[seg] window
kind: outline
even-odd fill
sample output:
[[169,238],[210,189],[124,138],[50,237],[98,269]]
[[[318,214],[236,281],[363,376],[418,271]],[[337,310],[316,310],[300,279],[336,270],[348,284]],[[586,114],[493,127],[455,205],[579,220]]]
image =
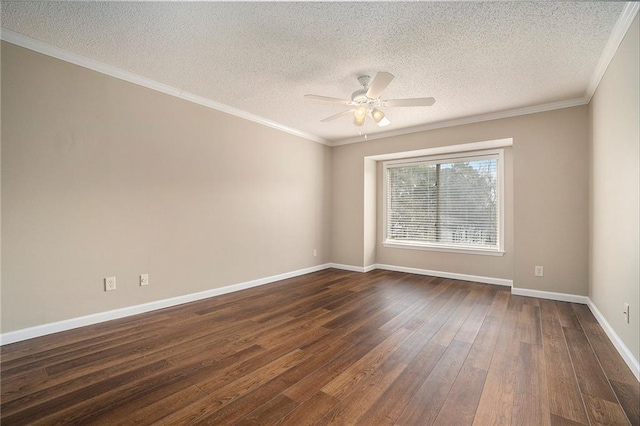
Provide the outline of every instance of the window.
[[384,228],[385,233],[384,242],[385,246],[392,246],[503,255],[502,194],[502,149],[468,154],[454,154],[442,156],[384,162]]

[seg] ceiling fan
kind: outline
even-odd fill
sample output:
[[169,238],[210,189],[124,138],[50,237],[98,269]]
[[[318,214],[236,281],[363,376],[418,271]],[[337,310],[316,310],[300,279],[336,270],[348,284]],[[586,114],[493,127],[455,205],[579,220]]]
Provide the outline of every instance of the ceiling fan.
[[364,75],[359,77],[358,80],[363,88],[352,93],[350,100],[317,95],[308,94],[304,96],[307,99],[323,103],[347,105],[352,108],[321,120],[323,122],[328,122],[344,116],[353,115],[355,126],[363,126],[367,116],[371,117],[379,127],[387,126],[391,123],[380,108],[397,107],[432,106],[435,102],[434,97],[387,100],[384,100],[379,98],[382,93],[388,86],[394,78],[393,74],[386,72],[378,72],[372,80],[370,76]]

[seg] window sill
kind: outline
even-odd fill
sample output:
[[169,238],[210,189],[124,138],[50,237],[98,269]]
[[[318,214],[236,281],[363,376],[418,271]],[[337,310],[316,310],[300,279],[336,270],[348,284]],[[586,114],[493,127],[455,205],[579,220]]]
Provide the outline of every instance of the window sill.
[[502,250],[496,249],[473,248],[467,247],[461,248],[449,246],[439,246],[415,243],[414,242],[408,243],[410,242],[405,243],[393,241],[386,241],[381,244],[385,247],[394,248],[434,251],[452,253],[478,255],[498,256],[502,256],[506,253]]

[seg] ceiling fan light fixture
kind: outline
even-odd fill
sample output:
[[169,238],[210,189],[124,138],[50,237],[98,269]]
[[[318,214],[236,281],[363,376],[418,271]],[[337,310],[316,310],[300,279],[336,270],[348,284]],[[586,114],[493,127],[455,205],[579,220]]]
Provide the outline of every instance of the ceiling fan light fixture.
[[385,113],[378,109],[374,109],[371,111],[371,115],[374,120],[376,123],[380,123],[382,119],[386,118],[385,117]]
[[358,106],[354,111],[354,124],[357,126],[363,126],[366,118],[367,113],[367,109],[363,106]]

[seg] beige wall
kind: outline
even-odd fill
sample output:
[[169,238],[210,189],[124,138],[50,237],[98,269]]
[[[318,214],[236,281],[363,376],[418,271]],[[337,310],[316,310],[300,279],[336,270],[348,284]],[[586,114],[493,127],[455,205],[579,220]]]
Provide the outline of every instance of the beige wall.
[[[330,174],[331,153],[328,147],[51,58],[10,44],[2,43],[2,296],[2,332],[206,290],[329,262]],[[103,292],[103,277],[117,276],[118,291]],[[138,287],[138,274],[150,274],[150,287]]]
[[[1,174],[2,166],[2,142],[2,115],[1,113],[2,109],[2,105],[0,101],[0,241],[1,243],[2,229],[2,198],[1,194],[2,180],[2,172]],[[0,309],[2,306],[2,276],[1,272],[2,268],[2,245],[0,242]],[[2,43],[0,43],[0,81],[1,83],[2,69],[2,61],[1,56]],[[0,313],[0,333],[2,330],[2,316]],[[1,91],[2,84],[0,84],[0,98],[1,100],[2,89]]]
[[[506,150],[506,225],[505,240],[506,254],[501,257],[457,254],[381,247],[378,236],[376,255],[377,263],[514,280],[514,287],[583,295],[587,294],[588,228],[587,141],[587,107],[583,106],[548,112],[441,129],[335,147],[333,151],[332,175],[333,217],[331,238],[332,258],[335,263],[363,266],[362,260],[365,256],[363,242],[365,209],[364,204],[364,159],[368,156],[513,137],[513,147]],[[534,265],[545,266],[545,277],[534,277]],[[378,233],[381,234],[380,217],[378,213]]]
[[[589,293],[591,299],[636,359],[640,359],[640,254],[639,247],[640,195],[640,74],[639,65],[640,37],[638,15],[634,21],[607,70],[590,104],[590,248]],[[631,321],[628,325],[622,312],[624,302],[630,303]]]

